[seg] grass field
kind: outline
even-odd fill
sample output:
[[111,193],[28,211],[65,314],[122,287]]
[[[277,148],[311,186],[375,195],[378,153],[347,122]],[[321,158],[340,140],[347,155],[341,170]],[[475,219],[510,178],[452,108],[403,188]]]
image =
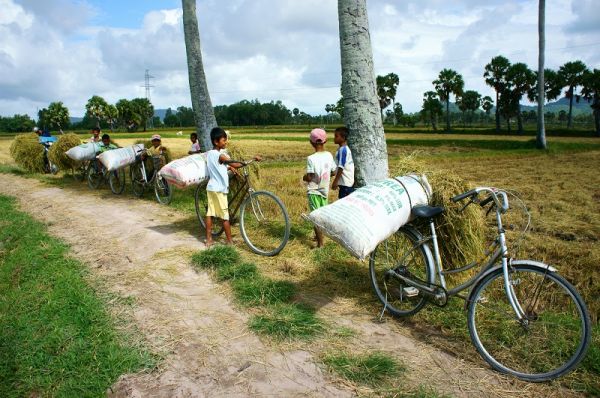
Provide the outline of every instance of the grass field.
[[[516,191],[527,205],[533,217],[532,228],[516,252],[510,254],[519,258],[532,258],[552,264],[582,292],[596,326],[600,317],[600,189],[600,141],[594,138],[566,137],[549,138],[550,151],[544,152],[533,149],[530,137],[459,134],[446,135],[422,133],[405,134],[395,132],[386,135],[391,168],[404,157],[411,155],[429,170],[446,171],[459,175],[473,186],[490,185]],[[232,130],[233,144],[248,155],[261,154],[264,158],[256,185],[274,192],[283,200],[292,218],[292,238],[285,250],[275,258],[257,257],[240,245],[243,260],[255,263],[263,276],[271,280],[293,282],[300,299],[319,310],[330,302],[336,302],[339,308],[375,314],[382,309],[371,291],[367,265],[352,258],[339,246],[328,240],[325,249],[312,250],[312,228],[299,217],[307,210],[304,185],[301,181],[306,157],[313,151],[306,138],[307,134],[291,128],[284,132],[271,128],[258,132]],[[446,309],[428,308],[407,321],[421,338],[466,358],[476,355],[468,339],[462,302],[454,301]],[[597,325],[593,346],[581,370],[563,380],[570,388],[600,395],[600,339]],[[172,207],[190,214],[188,223],[181,226],[194,231],[197,227],[193,211],[193,189],[175,191]],[[177,158],[188,151],[189,142],[186,136],[179,137],[173,132],[162,132],[165,144]],[[1,138],[0,143],[0,163],[8,171],[12,162],[7,150],[10,138]],[[114,136],[120,145],[128,145],[139,139],[140,133],[134,135],[119,133]],[[51,183],[69,186],[71,179],[60,177],[40,177]],[[516,208],[510,220],[515,229],[522,224],[523,219]],[[515,239],[517,235],[511,225],[509,238]],[[335,151],[335,145],[327,143],[326,150]]]

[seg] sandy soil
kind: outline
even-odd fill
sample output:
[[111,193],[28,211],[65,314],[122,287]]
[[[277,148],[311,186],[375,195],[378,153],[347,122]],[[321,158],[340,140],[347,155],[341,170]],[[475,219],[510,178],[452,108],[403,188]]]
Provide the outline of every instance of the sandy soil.
[[[47,224],[51,233],[71,245],[73,255],[88,264],[91,270],[107,281],[107,287],[120,295],[134,299],[133,320],[152,349],[165,354],[165,358],[153,372],[125,375],[107,392],[111,397],[290,396],[340,397],[360,395],[365,393],[325,372],[317,359],[319,347],[299,349],[292,344],[282,348],[262,341],[247,328],[247,317],[241,309],[235,307],[221,288],[204,273],[195,273],[190,264],[189,255],[203,246],[192,232],[176,228],[186,216],[153,202],[136,200],[128,195],[118,197],[104,191],[91,192],[83,188],[74,190],[51,187],[35,180],[0,173],[0,193],[18,197],[21,208]],[[375,323],[372,314],[356,313],[337,314],[335,322],[359,331],[351,343],[365,350],[375,349],[393,353],[408,366],[407,383],[413,387],[424,385],[458,397],[567,396],[568,392],[552,386],[521,383],[436,349],[411,337],[410,331],[396,322]],[[319,310],[327,314],[335,312],[335,302]]]

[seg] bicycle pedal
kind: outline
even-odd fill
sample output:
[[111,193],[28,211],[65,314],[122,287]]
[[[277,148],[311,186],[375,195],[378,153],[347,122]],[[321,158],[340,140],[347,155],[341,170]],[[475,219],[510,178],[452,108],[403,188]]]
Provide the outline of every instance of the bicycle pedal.
[[413,297],[418,296],[419,292],[420,291],[416,288],[411,286],[407,287],[405,287],[403,288],[403,292],[404,296],[409,297]]

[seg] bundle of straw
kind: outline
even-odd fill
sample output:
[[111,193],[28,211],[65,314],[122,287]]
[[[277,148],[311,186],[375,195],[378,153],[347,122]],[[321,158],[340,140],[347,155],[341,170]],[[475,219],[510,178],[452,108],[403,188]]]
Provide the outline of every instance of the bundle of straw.
[[10,147],[10,153],[16,164],[25,170],[31,172],[44,172],[44,147],[39,142],[38,134],[32,133],[27,133],[25,134],[20,134],[15,137]]
[[51,146],[48,152],[48,157],[50,161],[57,165],[60,170],[72,170],[78,166],[80,162],[74,160],[66,156],[65,152],[72,148],[81,144],[79,136],[73,133],[69,133],[60,136],[56,142]]

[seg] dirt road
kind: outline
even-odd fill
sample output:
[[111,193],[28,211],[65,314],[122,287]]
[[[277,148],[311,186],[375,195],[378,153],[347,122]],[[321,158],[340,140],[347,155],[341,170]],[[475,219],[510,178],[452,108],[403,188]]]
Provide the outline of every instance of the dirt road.
[[[51,233],[69,243],[73,254],[104,280],[108,289],[134,302],[131,313],[136,326],[152,349],[166,356],[155,371],[122,376],[108,393],[115,397],[284,396],[345,397],[368,393],[340,380],[324,371],[318,360],[319,348],[308,345],[276,345],[260,339],[247,329],[247,317],[241,309],[235,307],[222,287],[214,283],[207,274],[194,271],[190,265],[189,254],[203,247],[195,234],[177,227],[188,216],[148,201],[136,200],[126,194],[119,198],[105,191],[91,192],[83,187],[79,189],[51,187],[39,181],[0,173],[0,193],[17,197],[22,209],[47,224]],[[457,397],[552,396],[566,396],[568,392],[552,386],[521,383],[469,362],[465,362],[413,338],[408,330],[393,322],[381,324],[372,322],[373,314],[358,313],[339,316],[336,324],[351,326],[358,332],[351,344],[393,353],[407,365],[406,384],[413,388],[424,385]],[[334,312],[336,303],[332,303],[319,311]]]

